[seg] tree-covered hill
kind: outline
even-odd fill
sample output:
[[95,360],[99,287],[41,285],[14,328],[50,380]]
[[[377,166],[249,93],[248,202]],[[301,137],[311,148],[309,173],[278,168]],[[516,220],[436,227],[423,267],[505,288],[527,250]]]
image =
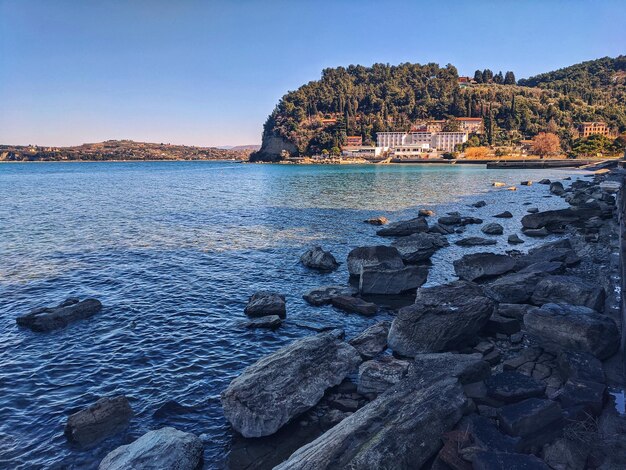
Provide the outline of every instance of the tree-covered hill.
[[583,63],[523,80],[516,85],[513,73],[476,72],[474,84],[460,83],[457,69],[452,65],[441,67],[436,64],[376,64],[370,67],[353,65],[322,70],[322,77],[286,94],[280,101],[264,125],[262,150],[252,155],[252,159],[280,159],[281,150],[287,150],[290,154],[309,155],[341,146],[346,135],[361,135],[365,144],[374,143],[378,131],[408,131],[416,121],[466,116],[485,118],[485,143],[492,145],[510,145],[547,130],[559,134],[564,151],[571,149],[577,136],[576,125],[583,121],[602,120],[616,131],[626,131],[626,57],[605,58]]

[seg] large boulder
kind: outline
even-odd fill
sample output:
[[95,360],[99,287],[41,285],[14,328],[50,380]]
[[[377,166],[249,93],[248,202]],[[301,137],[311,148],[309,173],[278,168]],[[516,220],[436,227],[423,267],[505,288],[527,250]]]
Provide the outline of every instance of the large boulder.
[[482,354],[478,353],[472,354],[459,354],[449,353],[430,353],[418,354],[410,365],[408,374],[419,379],[430,380],[432,381],[438,378],[454,377],[458,379],[461,384],[475,383],[484,379],[490,375],[490,364],[484,360]]
[[274,292],[264,291],[259,291],[250,297],[244,310],[245,314],[251,317],[259,317],[273,315],[277,315],[282,318],[286,318],[286,309],[285,296]]
[[44,307],[35,309],[25,315],[16,318],[16,322],[19,326],[26,327],[34,331],[41,332],[48,332],[56,329],[63,328],[73,322],[91,317],[100,311],[103,308],[101,302],[95,299],[86,299],[82,301],[75,298],[69,298],[56,307]]
[[550,303],[538,308],[529,310],[524,317],[526,331],[549,346],[590,353],[600,359],[605,359],[618,352],[620,341],[620,336],[615,322],[609,317],[584,306],[576,306],[565,304],[554,304]]
[[369,327],[360,334],[348,342],[365,358],[369,359],[373,358],[386,349],[387,345],[387,338],[391,323],[388,321],[382,321]]
[[515,260],[510,256],[484,252],[465,255],[460,259],[453,262],[454,268],[456,273],[459,278],[469,281],[475,281],[504,274],[512,270],[515,266]]
[[309,249],[299,258],[302,264],[307,267],[321,271],[328,272],[332,271],[338,268],[339,264],[334,257],[329,251],[324,251],[320,246],[316,246]]
[[529,398],[543,396],[547,385],[534,378],[515,371],[505,371],[489,377],[485,380],[488,395],[492,398],[502,402],[508,403],[520,401]]
[[461,418],[466,405],[466,398],[456,378],[450,378],[433,382],[430,378],[425,381],[407,377],[319,437],[297,451],[285,462],[274,470],[326,470],[337,469],[364,470],[392,468],[402,470],[421,468],[440,448],[442,435],[456,425]]
[[414,305],[400,309],[397,316],[393,321],[389,334],[388,343],[390,348],[400,355],[413,357],[422,352],[438,352],[456,349],[463,346],[481,330],[494,311],[494,302],[485,296],[479,285],[463,281],[458,281],[449,284],[418,289]]
[[580,218],[572,211],[571,207],[566,209],[562,209],[545,211],[525,215],[521,220],[522,226],[528,229],[538,229],[549,225],[551,226],[571,223],[575,222]]
[[409,264],[427,261],[438,249],[448,246],[449,244],[445,237],[437,233],[418,233],[405,237],[401,237],[395,240],[392,244],[399,252],[405,263]]
[[110,398],[106,397],[100,399],[88,407],[69,416],[64,432],[69,441],[79,444],[82,447],[88,447],[98,443],[105,439],[122,431],[128,426],[133,413],[129,403],[125,396],[118,396]]
[[160,429],[148,432],[130,444],[121,446],[109,453],[101,462],[98,468],[100,470],[195,470],[201,462],[203,451],[203,443],[196,435],[180,431],[171,427],[165,427]]
[[585,306],[597,311],[603,311],[605,298],[604,289],[600,287],[592,285],[580,278],[575,276],[556,275],[552,276],[547,276],[538,283],[531,298],[532,303],[536,305],[542,305],[546,303],[565,303]]
[[367,361],[361,364],[359,368],[358,381],[358,393],[365,395],[377,395],[382,393],[392,386],[399,382],[407,373],[409,366],[409,361],[397,359],[391,356],[384,356],[377,359]]
[[311,289],[302,296],[305,301],[312,305],[317,306],[326,305],[330,304],[333,298],[339,296],[351,296],[358,293],[358,289],[347,286],[331,285],[329,286],[323,286]]
[[364,267],[361,272],[359,284],[359,290],[361,294],[380,295],[396,295],[413,291],[425,283],[428,275],[428,268],[423,266],[410,266],[399,269],[391,268],[384,264],[381,265]]
[[362,268],[376,265],[384,263],[391,268],[400,269],[404,266],[401,255],[395,247],[379,245],[380,246],[368,246],[355,248],[349,252],[347,259],[347,265],[350,276],[360,276]]
[[240,376],[234,379],[221,395],[221,400],[226,418],[236,430],[245,437],[258,437],[271,435],[293,418],[306,411],[316,404],[322,397],[327,389],[338,384],[361,363],[361,357],[355,348],[337,338],[337,333],[333,331],[301,339],[261,359],[244,370]]
[[416,233],[428,231],[428,223],[424,217],[418,217],[413,219],[391,223],[387,227],[380,229],[375,233],[380,236],[407,236]]
[[532,272],[530,273],[512,273],[504,275],[489,283],[485,287],[485,291],[487,295],[498,302],[510,304],[521,303],[527,303],[530,299],[538,282],[542,279],[543,275],[539,273]]

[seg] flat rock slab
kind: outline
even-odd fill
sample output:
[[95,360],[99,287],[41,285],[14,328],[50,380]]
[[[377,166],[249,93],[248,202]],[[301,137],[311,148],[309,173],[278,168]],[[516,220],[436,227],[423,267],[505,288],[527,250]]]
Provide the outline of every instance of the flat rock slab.
[[49,307],[38,308],[25,315],[16,318],[16,322],[19,326],[26,327],[34,331],[41,332],[48,332],[57,329],[63,328],[76,321],[89,318],[99,312],[102,308],[101,302],[95,299],[87,299],[80,301],[75,298],[69,298],[56,307],[49,308]]
[[131,418],[133,414],[130,404],[125,396],[118,396],[110,398],[106,397],[100,399],[90,406],[69,416],[64,432],[67,438],[72,442],[76,443],[82,447],[89,447],[98,443],[122,431],[128,427]]
[[276,315],[282,318],[286,318],[286,307],[285,296],[275,292],[265,291],[261,291],[252,295],[249,299],[244,311],[245,314],[251,317],[261,317],[271,315]]
[[428,231],[428,223],[424,217],[417,217],[409,220],[392,223],[385,227],[377,231],[377,235],[382,236],[407,236],[415,233]]
[[328,251],[324,251],[320,246],[316,246],[307,250],[300,258],[301,263],[306,267],[324,272],[328,272],[336,270],[339,265],[334,256]]
[[474,414],[464,418],[459,426],[459,430],[469,435],[473,438],[474,444],[485,450],[500,452],[515,453],[518,449],[520,439],[515,437],[509,436],[500,432],[493,422],[493,421],[485,417]]
[[463,281],[458,281],[449,284],[418,289],[414,305],[400,309],[391,326],[388,343],[393,351],[403,356],[414,357],[419,353],[448,351],[458,348],[474,338],[484,326],[494,310],[495,305],[493,301],[485,296],[480,286]]
[[337,308],[348,312],[355,313],[365,316],[374,316],[378,311],[378,306],[375,304],[353,296],[336,296],[331,299],[331,304]]
[[453,428],[461,418],[466,404],[466,399],[456,379],[437,381],[417,381],[407,377],[374,400],[343,420],[314,441],[295,452],[287,461],[275,468],[275,470],[327,470],[336,469],[365,470],[391,468],[402,470],[421,468],[441,448],[441,435]]
[[195,470],[201,462],[203,451],[203,442],[193,434],[180,431],[171,427],[165,427],[157,430],[150,431],[128,445],[121,446],[109,453],[101,462],[98,468],[100,470]]
[[390,321],[382,321],[369,327],[356,337],[349,341],[349,344],[353,346],[365,359],[370,359],[375,357],[387,348],[387,338],[391,323]]
[[503,469],[510,470],[552,470],[544,461],[533,455],[524,454],[486,451],[477,451],[472,460],[473,470],[499,470]]
[[589,381],[573,379],[575,380],[568,380],[559,392],[556,398],[561,404],[563,408],[571,408],[579,406],[583,407],[585,411],[594,416],[599,416],[602,411],[603,406],[607,396],[607,389],[605,384]]
[[384,263],[391,268],[402,269],[404,265],[401,255],[396,248],[382,245],[376,246],[367,246],[355,248],[349,252],[347,259],[347,265],[350,276],[360,276],[362,268],[382,264]]
[[600,383],[606,383],[606,379],[602,362],[590,353],[564,350],[558,356],[557,363],[560,375],[565,380],[571,379],[589,381]]
[[485,291],[487,295],[498,302],[512,304],[525,303],[529,302],[538,282],[542,279],[543,275],[539,273],[511,273],[502,276],[491,282],[485,285]]
[[507,403],[517,402],[532,397],[538,397],[543,395],[546,387],[543,383],[533,378],[515,371],[505,371],[489,377],[484,381],[487,388],[487,394],[494,399]]
[[410,365],[408,372],[410,376],[415,377],[420,380],[435,380],[452,377],[457,378],[461,384],[475,383],[484,379],[490,375],[490,365],[485,361],[481,353],[469,354],[441,353],[425,353],[423,354],[418,354]]
[[400,237],[392,242],[392,246],[398,249],[402,258],[405,263],[410,264],[420,263],[426,261],[438,250],[449,245],[449,243],[443,235],[436,233],[418,233],[405,237]]
[[358,289],[347,286],[332,285],[328,286],[323,286],[309,290],[301,297],[311,305],[319,306],[331,304],[332,298],[339,296],[352,296],[358,294]]
[[301,339],[261,359],[244,370],[240,376],[234,379],[221,395],[221,400],[225,416],[234,429],[246,437],[258,437],[271,435],[290,420],[312,407],[320,400],[327,389],[338,384],[361,363],[361,357],[355,348],[337,338],[336,332],[329,332]]
[[474,246],[482,246],[493,245],[497,244],[497,240],[493,239],[489,239],[478,237],[468,237],[456,241],[455,244],[459,246],[465,247]]
[[515,265],[515,260],[510,256],[484,252],[465,255],[461,258],[453,262],[455,272],[459,278],[469,281],[475,281],[498,276],[506,273],[514,269]]
[[282,319],[277,315],[270,315],[266,316],[254,318],[246,322],[246,328],[261,328],[274,329],[280,327],[282,323]]
[[603,288],[593,285],[576,276],[548,276],[540,281],[537,285],[533,293],[531,300],[534,305],[542,305],[548,303],[567,303],[573,305],[582,305],[600,312],[604,310],[605,293]]
[[372,266],[363,268],[360,275],[359,288],[360,293],[366,295],[396,295],[413,291],[425,283],[428,276],[428,268],[424,266],[409,266],[398,269],[390,268],[384,265]]
[[602,360],[606,359],[616,353],[619,349],[620,337],[616,324],[610,317],[600,314],[589,308],[582,306],[575,306],[564,304],[556,304],[548,303],[539,308],[531,309],[524,317],[525,328],[527,332],[547,345],[563,349],[589,353]]
[[500,408],[498,415],[501,429],[508,434],[512,436],[516,436],[525,437],[537,432],[555,422],[560,422],[563,416],[560,405],[556,402],[551,400],[536,398],[530,398],[521,402]]
[[497,314],[493,314],[490,318],[485,327],[484,331],[488,333],[493,335],[500,334],[504,334],[508,336],[516,333],[520,331],[521,327],[520,321],[514,318],[505,317]]
[[362,363],[359,368],[358,379],[358,385],[357,392],[363,395],[378,395],[384,392],[393,385],[394,385],[404,378],[407,373],[409,366],[409,361],[397,359],[391,356],[384,356],[379,358]]

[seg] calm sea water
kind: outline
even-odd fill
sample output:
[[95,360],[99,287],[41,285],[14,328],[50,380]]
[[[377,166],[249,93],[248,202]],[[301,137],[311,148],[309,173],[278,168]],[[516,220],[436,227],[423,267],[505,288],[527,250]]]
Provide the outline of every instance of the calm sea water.
[[[439,214],[453,209],[505,225],[505,234],[493,251],[509,249],[505,235],[519,231],[519,218],[492,220],[491,216],[505,209],[523,216],[529,202],[543,210],[564,205],[559,197],[546,198],[546,186],[518,187],[518,192],[491,191],[490,182],[497,180],[517,185],[522,179],[564,178],[571,170],[489,170],[474,166],[288,166],[201,162],[138,162],[129,163],[49,163],[0,165],[0,468],[94,468],[109,451],[151,429],[169,425],[201,435],[205,443],[205,468],[224,468],[232,435],[220,409],[219,394],[245,366],[295,339],[311,333],[306,324],[340,325],[350,337],[377,320],[347,315],[329,307],[311,308],[300,297],[307,288],[348,281],[345,263],[336,273],[321,274],[305,270],[297,260],[306,247],[318,243],[331,250],[341,262],[355,246],[390,242],[375,235],[376,228],[363,223],[369,216],[384,215],[393,220],[415,216],[419,207],[435,208]],[[135,414],[128,431],[86,452],[70,446],[62,433],[68,415],[105,395],[127,394]],[[50,334],[34,333],[16,326],[15,317],[37,306],[55,305],[69,296],[96,297],[105,304],[102,313]],[[276,332],[242,328],[246,297],[260,289],[280,290],[288,296],[288,321]],[[454,279],[450,262],[462,254],[485,249],[461,249],[453,246],[434,255],[429,285]],[[191,408],[187,414],[156,418],[152,414],[169,399]],[[465,205],[482,198],[489,204],[478,210]],[[478,234],[479,226],[470,226],[466,234]],[[523,249],[537,242],[528,240]]]

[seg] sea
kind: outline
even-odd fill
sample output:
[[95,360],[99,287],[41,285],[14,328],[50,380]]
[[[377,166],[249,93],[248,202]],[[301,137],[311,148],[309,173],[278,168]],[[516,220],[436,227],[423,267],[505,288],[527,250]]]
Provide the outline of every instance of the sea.
[[[581,174],[573,169],[535,170],[488,169],[479,165],[284,165],[200,162],[138,162],[0,163],[0,469],[94,469],[107,453],[152,429],[169,426],[198,434],[205,444],[204,468],[226,468],[234,434],[224,417],[218,397],[230,381],[258,359],[299,338],[315,333],[316,329],[332,326],[344,329],[348,339],[382,318],[393,317],[391,310],[371,319],[325,307],[310,307],[301,297],[307,289],[330,284],[348,284],[346,257],[351,248],[388,243],[392,240],[376,236],[377,227],[364,223],[367,218],[383,215],[393,221],[415,217],[419,208],[434,209],[438,216],[454,211],[504,225],[505,233],[488,251],[523,250],[543,241],[520,235],[520,219],[531,206],[543,210],[565,207],[565,202],[535,182],[543,178],[560,179]],[[134,413],[129,429],[86,451],[68,443],[63,433],[68,416],[104,396],[127,395]],[[37,333],[16,326],[15,318],[41,306],[54,306],[69,297],[95,297],[105,305],[98,315],[53,332]],[[287,295],[287,319],[277,331],[245,329],[244,307],[249,296],[258,290],[273,290]],[[453,244],[433,255],[427,286],[456,280],[451,262],[466,253],[485,251],[485,247],[461,248]],[[298,258],[309,247],[317,245],[331,251],[342,265],[334,273],[318,273],[302,266]],[[470,225],[464,234],[449,235],[449,240],[480,234],[480,225]],[[513,247],[505,241],[510,233],[518,233],[526,243]],[[496,180],[517,187],[517,191],[491,187]],[[513,219],[493,219],[493,215],[508,209]],[[480,209],[469,206],[480,199],[488,203]],[[535,180],[533,186],[520,186],[522,180]]]

